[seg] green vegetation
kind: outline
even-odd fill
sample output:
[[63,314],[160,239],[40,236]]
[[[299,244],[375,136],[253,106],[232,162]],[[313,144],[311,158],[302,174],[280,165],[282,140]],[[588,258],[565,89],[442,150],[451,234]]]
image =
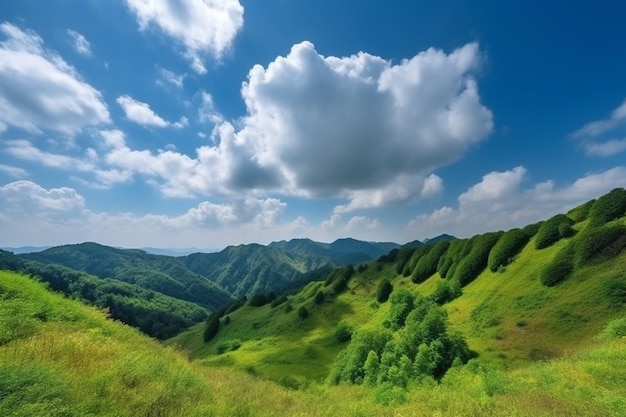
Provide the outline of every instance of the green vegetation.
[[563,214],[558,214],[549,219],[541,224],[535,236],[535,247],[538,249],[543,249],[552,245],[561,239],[572,236],[575,232],[572,228],[574,221]]
[[616,188],[598,199],[589,210],[589,227],[594,227],[601,226],[626,214],[626,190],[622,188]]
[[420,257],[412,273],[412,281],[419,284],[437,272],[437,266],[440,258],[448,249],[450,245],[450,241],[440,241],[433,246],[426,254]]
[[547,286],[554,286],[566,280],[574,270],[575,252],[572,245],[568,245],[561,250],[545,268],[542,272],[540,279],[541,283]]
[[576,223],[582,222],[588,218],[590,210],[596,201],[597,200],[593,199],[587,202],[576,207],[572,209],[567,213],[567,217],[568,217]]
[[203,338],[204,342],[207,342],[214,338],[218,332],[220,327],[219,315],[213,314],[207,320],[203,333]]
[[378,285],[376,293],[376,298],[379,303],[383,303],[387,301],[389,297],[393,290],[393,286],[388,279],[384,278],[386,279],[382,279]]
[[[165,342],[166,346],[106,317],[105,313],[49,291],[42,284],[24,276],[0,271],[0,415],[101,416],[269,416],[286,415],[319,416],[529,416],[626,416],[626,321],[626,216],[590,228],[588,219],[567,221],[573,232],[539,251],[533,242],[510,250],[521,231],[490,233],[450,242],[438,257],[433,255],[438,243],[427,249],[414,249],[399,274],[396,262],[400,249],[368,264],[334,270],[301,288],[275,298],[260,288],[250,294],[268,294],[265,305],[253,306],[243,296],[232,306],[213,313],[209,320]],[[79,281],[50,279],[49,286],[65,293]],[[415,284],[412,275],[427,263],[436,270]],[[16,257],[0,256],[0,267],[15,268]],[[547,222],[520,229],[529,238]],[[381,287],[392,287],[386,303],[378,298]],[[503,268],[501,261],[493,272],[491,260],[515,258]],[[208,322],[213,322],[214,334],[205,341]],[[561,262],[566,266],[564,276],[553,266]],[[542,278],[551,267],[558,273]],[[408,277],[403,274],[410,263],[413,269]],[[314,302],[321,292],[325,296],[321,303]],[[82,274],[95,282],[110,282]],[[153,297],[165,296],[153,290]]]
[[492,272],[496,272],[500,268],[506,266],[511,263],[516,255],[520,252],[530,239],[530,236],[522,230],[518,228],[519,229],[512,229],[503,234],[502,236],[493,247],[488,258],[488,264],[489,268]]

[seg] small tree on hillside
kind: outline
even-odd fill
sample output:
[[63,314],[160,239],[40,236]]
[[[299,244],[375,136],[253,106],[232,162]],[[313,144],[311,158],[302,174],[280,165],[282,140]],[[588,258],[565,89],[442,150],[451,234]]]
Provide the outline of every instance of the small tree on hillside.
[[393,287],[389,280],[385,278],[385,279],[381,280],[377,288],[376,296],[379,303],[383,303],[387,301],[389,297],[393,290]]
[[303,306],[301,306],[298,310],[298,316],[302,319],[304,320],[305,319],[309,316],[309,313],[307,309]]

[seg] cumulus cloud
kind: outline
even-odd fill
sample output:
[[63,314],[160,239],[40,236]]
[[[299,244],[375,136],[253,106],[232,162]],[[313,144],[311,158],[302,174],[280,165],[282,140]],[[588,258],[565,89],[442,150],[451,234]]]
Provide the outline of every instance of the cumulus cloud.
[[90,85],[83,81],[74,68],[68,64],[55,52],[43,49],[43,40],[33,31],[25,31],[10,23],[2,23],[0,27],[0,32],[6,37],[0,44],[0,113],[0,126],[12,126],[34,133],[40,133],[46,129],[71,137],[86,127],[110,122],[109,113],[100,93]]
[[588,123],[573,133],[569,136],[582,142],[583,147],[587,156],[609,157],[622,152],[626,150],[626,139],[607,139],[604,135],[619,128],[623,128],[626,122],[626,100],[614,110],[609,117]]
[[67,33],[71,40],[76,51],[83,55],[87,56],[91,56],[91,48],[90,44],[85,37],[81,34],[73,30],[69,29],[68,28]]
[[66,187],[46,189],[30,181],[23,180],[10,183],[0,187],[1,205],[3,211],[17,211],[22,213],[37,214],[41,212],[70,212],[83,209],[86,200],[74,190]]
[[185,49],[184,55],[189,60],[194,71],[200,74],[207,73],[202,59],[205,54],[210,54],[218,58],[230,47],[234,38],[243,25],[243,7],[238,0],[126,0],[127,5],[137,18],[141,31],[153,25],[182,45]]
[[[129,149],[120,131],[101,159],[112,172],[137,174],[158,185],[164,194],[173,197],[188,197],[196,195],[233,196],[245,192],[257,196],[274,194],[307,197],[332,197],[346,199],[334,209],[340,214],[433,196],[442,190],[443,182],[433,171],[462,157],[472,145],[484,140],[493,129],[492,114],[480,101],[474,74],[481,61],[478,44],[468,44],[448,54],[440,50],[430,49],[397,64],[363,52],[349,57],[324,57],[307,41],[293,46],[287,57],[278,57],[265,68],[259,65],[252,68],[241,90],[248,114],[235,123],[227,122],[216,109],[212,96],[200,90],[199,121],[213,124],[210,144],[198,147],[194,155],[183,154],[173,149],[156,151]],[[128,96],[121,96],[118,100],[131,120],[151,126],[185,126],[188,120],[171,123],[158,116],[149,106]]]
[[182,89],[184,80],[187,74],[177,74],[169,70],[162,68],[158,68],[161,80],[157,80],[157,83],[162,84],[163,80],[175,86],[179,89]]
[[520,166],[508,171],[487,173],[481,180],[459,196],[457,208],[447,206],[437,209],[430,213],[417,216],[408,224],[408,229],[422,238],[430,237],[443,233],[449,233],[462,237],[468,237],[474,234],[498,230],[506,230],[546,219],[555,214],[565,212],[577,205],[599,196],[617,187],[626,187],[626,167],[616,167],[605,171],[589,174],[576,180],[571,184],[559,187],[551,180],[538,183],[526,188],[522,187],[527,175],[527,170]]

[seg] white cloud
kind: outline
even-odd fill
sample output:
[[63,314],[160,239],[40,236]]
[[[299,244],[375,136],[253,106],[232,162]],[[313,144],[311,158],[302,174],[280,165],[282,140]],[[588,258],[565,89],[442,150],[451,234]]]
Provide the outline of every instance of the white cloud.
[[206,69],[202,60],[203,55],[210,54],[218,58],[230,47],[234,38],[243,25],[243,7],[238,0],[125,0],[129,8],[135,14],[141,30],[146,30],[149,26],[154,25],[181,44],[185,49],[184,55],[189,60],[194,71],[200,74],[206,73]]
[[572,133],[571,135],[574,139],[589,137],[596,137],[621,125],[626,118],[626,99],[624,102],[614,110],[608,118],[595,121],[588,123],[581,128]]
[[150,108],[149,104],[138,101],[127,95],[124,95],[117,98],[117,102],[123,109],[128,119],[143,126],[166,127],[169,123],[159,116]]
[[3,172],[8,175],[14,178],[22,178],[28,176],[28,173],[24,169],[4,164],[0,164],[0,172]]
[[585,148],[587,156],[597,156],[606,157],[610,156],[626,151],[626,139],[615,139],[600,143],[589,143],[585,144]]
[[43,49],[43,41],[34,31],[25,31],[9,23],[2,23],[0,27],[0,32],[6,37],[0,44],[0,126],[12,126],[34,133],[40,133],[44,130],[51,130],[71,137],[85,127],[109,123],[110,119],[107,107],[98,91],[82,80],[73,67],[68,64],[55,52]]
[[[477,86],[472,74],[481,62],[477,44],[469,44],[448,54],[432,48],[396,65],[377,57],[364,53],[342,58],[321,56],[308,41],[293,46],[287,57],[278,57],[265,68],[257,64],[251,71],[242,91],[249,115],[242,120],[242,128],[236,133],[232,127],[222,129],[220,136],[222,145],[225,138],[245,153],[236,167],[240,172],[230,170],[232,180],[240,185],[256,187],[274,185],[271,180],[261,185],[249,176],[265,172],[268,179],[279,179],[284,193],[309,196],[342,196],[350,198],[348,204],[337,208],[340,212],[406,200],[422,193],[426,178],[433,169],[459,159],[471,145],[484,139],[492,131],[492,113],[480,103]],[[375,203],[364,202],[373,195]]]
[[[481,64],[477,44],[469,44],[449,54],[432,48],[396,65],[377,57],[364,53],[342,58],[320,56],[309,41],[294,45],[287,57],[278,57],[265,68],[258,65],[251,69],[241,91],[247,107],[247,116],[233,124],[226,122],[216,109],[211,95],[204,91],[200,92],[199,120],[213,124],[211,144],[196,148],[196,155],[187,155],[172,149],[156,151],[129,149],[120,131],[104,141],[110,145],[102,157],[100,168],[115,179],[130,179],[137,173],[159,187],[166,196],[187,197],[198,195],[236,196],[244,192],[254,196],[278,194],[291,196],[344,198],[347,202],[334,208],[336,214],[400,203],[437,194],[443,187],[442,180],[431,171],[461,158],[473,144],[485,139],[492,129],[492,114],[480,101],[473,72]],[[172,124],[155,114],[149,105],[122,95],[118,101],[125,109],[129,118],[144,125],[184,127],[188,122],[186,118]]]
[[[163,68],[159,68],[159,73],[162,79],[163,80],[168,82],[172,84],[178,88],[182,90],[184,78],[188,75],[186,74],[177,74],[169,70]],[[161,83],[163,81],[158,80],[157,83]]]
[[483,176],[482,180],[460,195],[458,207],[442,207],[428,214],[420,214],[408,224],[408,232],[421,238],[431,237],[443,233],[449,233],[463,238],[489,231],[504,230],[529,224],[546,219],[555,214],[565,212],[577,205],[604,194],[615,187],[626,187],[626,167],[617,167],[604,171],[587,175],[566,186],[557,187],[553,181],[544,181],[524,190],[521,186],[528,171],[523,167],[517,167],[512,170],[501,172],[492,172]]
[[83,55],[87,56],[91,56],[91,48],[90,44],[83,35],[73,30],[69,29],[68,28],[67,33],[71,40],[76,51]]
[[47,190],[37,184],[30,181],[16,181],[0,187],[1,205],[2,211],[15,211],[19,213],[28,213],[29,216],[38,214],[42,212],[72,212],[84,208],[85,199],[73,189],[64,187],[58,188],[54,188]]

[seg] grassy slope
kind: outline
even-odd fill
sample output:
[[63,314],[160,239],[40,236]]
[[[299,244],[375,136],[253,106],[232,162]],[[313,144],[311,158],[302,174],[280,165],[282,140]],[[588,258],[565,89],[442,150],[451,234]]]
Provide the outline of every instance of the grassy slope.
[[[531,415],[554,416],[620,416],[626,413],[626,345],[623,340],[609,341],[594,339],[598,346],[564,359],[538,362],[507,373],[479,362],[449,372],[438,386],[427,384],[414,387],[403,404],[393,404],[394,396],[387,393],[373,392],[364,387],[343,385],[335,387],[312,383],[306,389],[293,391],[259,378],[228,368],[205,367],[123,325],[106,320],[103,313],[49,292],[42,285],[23,276],[0,271],[0,415],[7,416],[273,416],[433,416],[524,416]],[[361,311],[343,311],[344,318],[356,317],[359,312],[370,318],[369,323],[379,320],[385,307],[377,309],[367,306]],[[341,298],[347,300],[372,291],[371,282],[362,275],[363,284]],[[313,340],[326,334],[319,330],[304,332]],[[390,407],[375,402],[391,401]]]
[[[487,269],[475,280],[464,288],[462,296],[445,306],[452,326],[465,336],[471,348],[479,353],[479,361],[508,369],[522,368],[538,360],[571,356],[597,344],[597,335],[610,320],[624,316],[625,307],[611,303],[606,294],[609,281],[621,281],[626,288],[626,252],[611,260],[577,269],[567,281],[555,287],[545,287],[539,281],[540,271],[568,241],[562,240],[548,249],[536,250],[532,239],[512,264],[503,271],[492,272]],[[305,379],[320,380],[327,375],[336,354],[345,346],[334,341],[334,331],[338,323],[343,320],[354,326],[379,326],[386,316],[387,304],[377,305],[374,296],[379,279],[389,278],[395,287],[404,287],[424,295],[432,293],[440,279],[437,273],[419,285],[394,273],[395,265],[383,265],[371,262],[366,271],[355,276],[350,283],[350,290],[336,297],[328,295],[322,305],[315,305],[311,298],[321,288],[321,283],[312,283],[289,301],[294,309],[286,314],[284,306],[245,307],[230,314],[230,323],[222,326],[216,338],[205,344],[202,340],[202,326],[174,338],[170,343],[184,346],[192,358],[201,358],[206,365],[231,366],[249,370],[278,381],[289,375],[302,383]],[[243,342],[238,350],[217,355],[217,347],[232,340]],[[297,311],[302,304],[311,312],[310,317],[304,320],[298,318]],[[576,229],[582,229],[587,222],[576,224]]]

